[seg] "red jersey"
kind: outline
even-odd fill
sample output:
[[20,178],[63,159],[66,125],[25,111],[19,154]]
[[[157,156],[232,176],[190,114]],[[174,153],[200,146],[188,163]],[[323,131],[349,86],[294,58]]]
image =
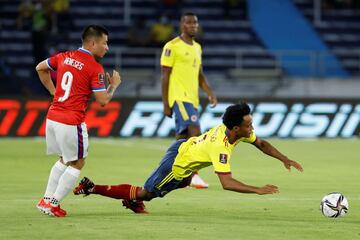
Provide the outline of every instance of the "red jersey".
[[71,125],[77,125],[84,122],[86,109],[92,92],[106,90],[104,82],[105,80],[105,74],[102,65],[97,62],[88,50],[80,48],[78,50],[61,53],[47,59],[47,63],[49,68],[54,71],[57,71],[56,78],[56,89],[53,101],[49,109],[47,117],[49,119],[58,122]]

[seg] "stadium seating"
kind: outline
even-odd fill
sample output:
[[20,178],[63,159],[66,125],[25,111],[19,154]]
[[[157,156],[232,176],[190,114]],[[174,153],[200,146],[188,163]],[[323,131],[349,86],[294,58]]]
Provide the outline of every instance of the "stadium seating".
[[[72,24],[69,34],[69,39],[65,39],[61,33],[53,34],[49,33],[48,45],[54,47],[58,50],[76,48],[81,44],[79,33],[86,24],[103,24],[110,30],[110,46],[111,50],[103,62],[105,68],[110,69],[116,67],[122,69],[137,69],[138,75],[129,74],[135,80],[127,84],[130,90],[139,93],[139,83],[151,86],[158,85],[160,48],[128,48],[127,43],[127,32],[129,27],[128,16],[134,19],[138,16],[145,16],[148,25],[154,24],[158,19],[159,11],[157,0],[131,0],[131,12],[125,12],[126,5],[124,0],[92,0],[88,1],[71,1],[70,13]],[[275,58],[266,49],[253,31],[249,22],[246,18],[245,9],[238,9],[230,11],[230,17],[225,17],[222,5],[222,0],[183,0],[181,11],[185,12],[190,11],[198,14],[203,33],[201,40],[204,48],[203,63],[206,72],[223,79],[231,77],[230,81],[240,79],[239,74],[233,74],[238,69],[255,69],[255,71],[266,73],[270,70],[283,76],[284,73]],[[321,25],[315,25],[316,29],[321,33],[325,41],[342,61],[347,70],[354,74],[359,74],[359,60],[360,36],[358,32],[360,17],[352,11],[332,11],[325,12]],[[29,78],[33,73],[34,64],[32,55],[31,36],[30,28],[26,27],[22,30],[16,29],[17,7],[20,0],[5,0],[1,2],[0,17],[0,53],[21,78]],[[313,17],[312,0],[295,0],[296,4],[311,21]],[[178,26],[178,16],[171,19],[173,26]],[[153,77],[149,79],[152,73]]]
[[[241,66],[245,68],[274,68],[274,59],[266,51],[254,34],[249,24],[244,17],[244,10],[239,11],[238,19],[223,20],[223,12],[220,0],[200,1],[189,1],[184,1],[182,11],[191,11],[198,14],[204,33],[202,38],[204,46],[204,64],[208,71],[219,71],[230,68],[235,68],[237,63],[236,58],[242,58]],[[127,50],[126,43],[127,25],[123,23],[124,7],[124,1],[99,1],[93,0],[87,2],[86,6],[80,1],[72,1],[70,10],[73,21],[73,27],[70,33],[70,41],[73,47],[79,46],[79,32],[86,25],[92,23],[97,23],[105,25],[110,31],[111,35],[110,44],[113,50],[105,61],[105,66],[112,67],[116,62],[116,53],[121,54],[121,68],[153,68],[158,62],[156,52],[161,49],[154,49],[154,54],[134,54],[134,50]],[[28,73],[25,69],[32,64],[30,39],[31,33],[26,30],[20,31],[15,29],[15,21],[17,14],[17,6],[20,1],[12,1],[8,0],[3,2],[3,6],[1,10],[1,20],[3,24],[3,28],[1,32],[1,39],[3,43],[1,51],[4,51],[8,57],[8,61],[18,69],[24,69],[18,73],[25,77]],[[131,13],[133,18],[140,15],[146,15],[149,26],[157,21],[157,5],[155,0],[147,1],[133,0],[132,3]],[[59,49],[65,49],[68,47],[64,43],[58,42]],[[177,26],[178,24],[178,19],[172,19],[172,23]],[[21,61],[16,57],[22,54]],[[102,7],[98,7],[100,3]]]
[[333,52],[340,60],[346,70],[350,72],[353,76],[360,74],[360,68],[359,64],[360,54],[360,9],[323,9],[320,16],[320,20],[314,17],[314,0],[294,0],[297,6],[309,20],[317,31]]

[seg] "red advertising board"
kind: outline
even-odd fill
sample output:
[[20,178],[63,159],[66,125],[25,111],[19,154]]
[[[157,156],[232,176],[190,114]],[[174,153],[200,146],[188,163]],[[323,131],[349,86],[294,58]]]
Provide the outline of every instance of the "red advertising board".
[[[252,112],[255,130],[258,136],[265,137],[296,138],[309,138],[324,137],[333,138],[338,137],[343,138],[360,137],[360,99],[354,99],[333,100],[325,99],[248,99]],[[174,137],[174,120],[163,116],[161,99],[149,99],[121,98],[112,101],[104,107],[99,106],[96,102],[90,102],[86,117],[86,121],[90,136],[104,137],[111,136],[129,137],[133,136],[150,137]],[[51,103],[50,99],[26,99],[4,98],[0,100],[0,137],[13,137],[44,136],[47,110]],[[211,108],[203,101],[199,109],[202,132],[221,122],[221,116],[227,106],[240,100],[237,99],[222,99],[216,108]]]

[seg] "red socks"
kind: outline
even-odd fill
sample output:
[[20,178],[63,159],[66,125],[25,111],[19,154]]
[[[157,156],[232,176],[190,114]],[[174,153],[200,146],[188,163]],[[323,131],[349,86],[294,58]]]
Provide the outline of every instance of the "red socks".
[[97,194],[108,197],[118,199],[132,200],[136,200],[137,198],[137,192],[141,190],[143,188],[135,186],[134,186],[127,184],[123,184],[119,185],[111,185],[113,186],[105,185],[95,185],[94,189],[91,194]]

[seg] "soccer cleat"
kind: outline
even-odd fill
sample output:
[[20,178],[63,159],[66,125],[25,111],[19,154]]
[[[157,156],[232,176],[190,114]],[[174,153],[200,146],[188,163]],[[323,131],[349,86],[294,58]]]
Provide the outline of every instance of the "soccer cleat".
[[127,208],[127,209],[131,209],[134,213],[142,214],[146,214],[148,213],[145,208],[143,201],[129,200],[122,200],[122,202],[123,206]]
[[64,217],[68,214],[67,213],[65,210],[61,209],[60,205],[56,206],[51,206],[47,213],[51,216],[58,217]]
[[47,203],[43,200],[45,199],[41,199],[36,206],[38,210],[44,213],[48,213],[49,209],[51,208],[50,203]]
[[73,193],[76,195],[84,194],[84,197],[89,195],[92,191],[95,185],[89,178],[85,177],[80,181],[80,182],[78,186],[73,190]]
[[198,174],[194,174],[191,181],[190,186],[198,189],[207,188],[209,187],[209,184],[203,181],[203,180]]

